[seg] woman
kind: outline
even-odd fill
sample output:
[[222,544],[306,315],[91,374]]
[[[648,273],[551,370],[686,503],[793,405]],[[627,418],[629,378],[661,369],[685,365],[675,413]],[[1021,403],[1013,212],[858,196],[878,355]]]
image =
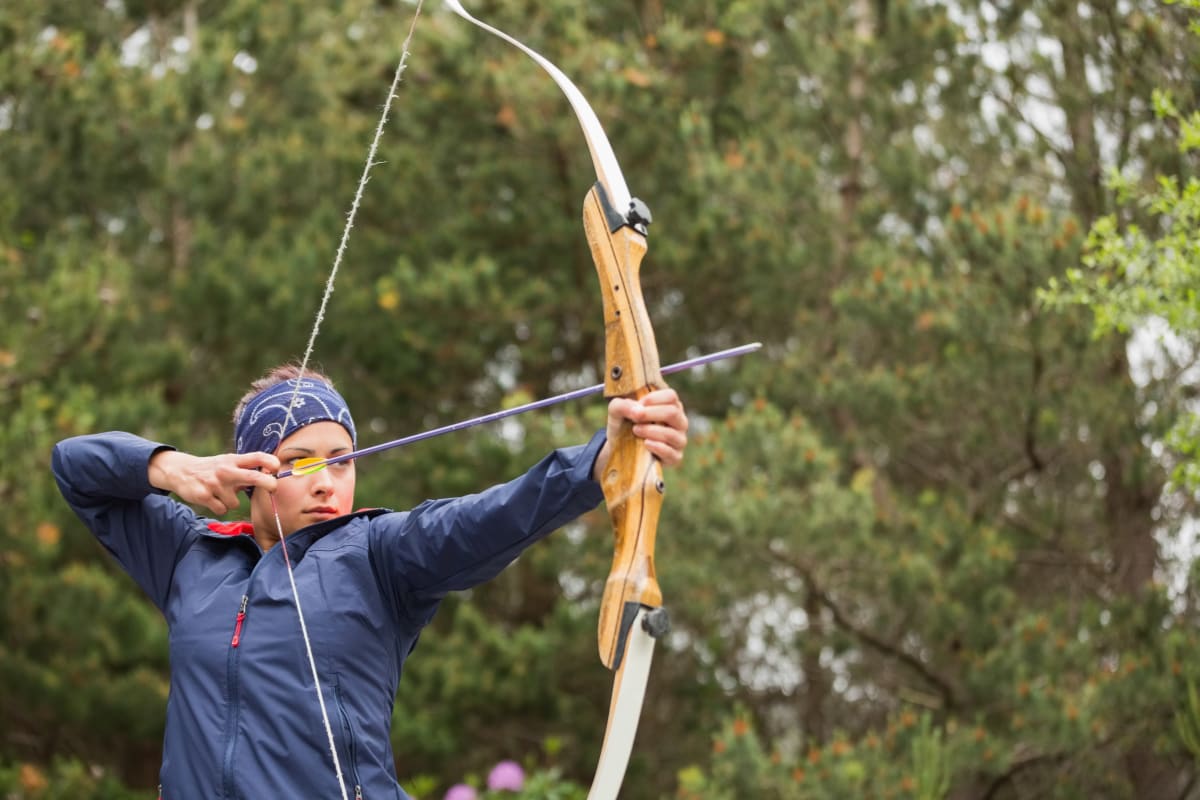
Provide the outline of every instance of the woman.
[[[171,685],[160,775],[162,798],[406,798],[395,776],[389,733],[393,703],[404,662],[447,593],[470,588],[495,576],[525,548],[599,504],[603,496],[596,480],[609,460],[608,438],[626,419],[664,465],[678,465],[686,445],[687,417],[673,390],[658,390],[639,401],[611,400],[606,428],[587,444],[556,450],[516,480],[465,497],[426,502],[408,512],[354,510],[355,464],[349,461],[279,479],[274,474],[304,458],[329,458],[356,448],[355,428],[349,409],[326,376],[285,365],[256,382],[234,410],[235,453],[200,458],[126,433],[106,433],[65,439],[54,450],[53,471],[67,502],[164,614],[170,630]],[[250,493],[250,522],[225,523],[203,518],[168,493],[220,515],[237,506],[242,490]],[[313,675],[321,684],[319,703]]]

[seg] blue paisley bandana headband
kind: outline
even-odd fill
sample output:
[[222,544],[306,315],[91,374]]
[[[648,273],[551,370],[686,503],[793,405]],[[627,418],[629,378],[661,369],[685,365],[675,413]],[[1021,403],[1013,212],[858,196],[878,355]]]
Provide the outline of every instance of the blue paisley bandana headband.
[[[345,401],[337,391],[323,381],[309,378],[286,380],[269,387],[250,400],[243,409],[235,425],[235,448],[237,453],[261,452],[274,453],[282,441],[299,429],[315,422],[330,421],[339,423],[349,432],[352,442],[356,444],[356,431],[350,411]],[[289,419],[287,403],[295,395]]]

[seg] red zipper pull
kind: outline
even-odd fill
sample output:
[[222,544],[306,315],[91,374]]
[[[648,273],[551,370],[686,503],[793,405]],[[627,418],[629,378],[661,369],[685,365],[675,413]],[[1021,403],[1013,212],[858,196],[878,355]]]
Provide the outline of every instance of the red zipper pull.
[[231,644],[234,648],[238,647],[240,639],[242,627],[245,618],[248,601],[248,596],[243,595],[238,613],[236,619],[236,624]]

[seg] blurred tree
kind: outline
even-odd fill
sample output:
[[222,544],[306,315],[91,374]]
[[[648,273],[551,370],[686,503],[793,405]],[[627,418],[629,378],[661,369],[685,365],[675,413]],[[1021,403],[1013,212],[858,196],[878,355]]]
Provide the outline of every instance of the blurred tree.
[[[676,631],[659,652],[624,796],[782,797],[923,796],[1183,797],[1197,772],[1174,719],[1197,647],[1194,592],[1173,589],[1166,552],[1192,509],[1189,495],[1172,491],[1156,444],[1180,417],[1179,384],[1166,372],[1133,382],[1124,331],[1093,337],[1087,309],[1040,305],[1037,290],[1081,263],[1085,232],[1115,208],[1104,172],[1186,177],[1191,159],[1153,115],[1151,89],[1169,90],[1176,108],[1195,108],[1195,46],[1182,8],[1136,3],[699,2],[639,3],[479,2],[478,14],[542,51],[576,79],[604,122],[633,189],[655,212],[644,279],[664,358],[760,338],[768,348],[748,362],[676,378],[696,421],[692,453],[671,484],[660,540],[660,572]],[[28,796],[121,797],[117,784],[154,786],[167,676],[163,624],[65,511],[47,474],[52,442],[79,432],[120,427],[206,453],[228,448],[228,414],[243,385],[273,364],[302,353],[413,7],[409,2],[9,2],[0,14],[0,388],[0,494],[10,521],[0,533],[0,789]],[[593,174],[581,137],[561,93],[522,54],[427,6],[315,355],[347,394],[369,442],[595,380],[602,337],[595,279],[577,217]],[[593,653],[596,602],[612,549],[599,511],[529,553],[495,582],[448,603],[405,671],[393,731],[402,780],[429,796],[513,757],[565,791],[590,780],[611,688]],[[510,477],[550,447],[581,441],[602,422],[598,403],[363,461],[359,501],[403,507]]]

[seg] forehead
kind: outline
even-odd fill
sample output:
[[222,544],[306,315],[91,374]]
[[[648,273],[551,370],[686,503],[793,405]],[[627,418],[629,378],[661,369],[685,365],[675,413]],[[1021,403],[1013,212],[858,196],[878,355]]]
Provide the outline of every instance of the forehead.
[[348,450],[353,448],[351,435],[341,424],[331,421],[321,421],[300,428],[282,442],[277,451],[281,453],[288,450],[300,450],[318,453],[325,453],[337,450]]

